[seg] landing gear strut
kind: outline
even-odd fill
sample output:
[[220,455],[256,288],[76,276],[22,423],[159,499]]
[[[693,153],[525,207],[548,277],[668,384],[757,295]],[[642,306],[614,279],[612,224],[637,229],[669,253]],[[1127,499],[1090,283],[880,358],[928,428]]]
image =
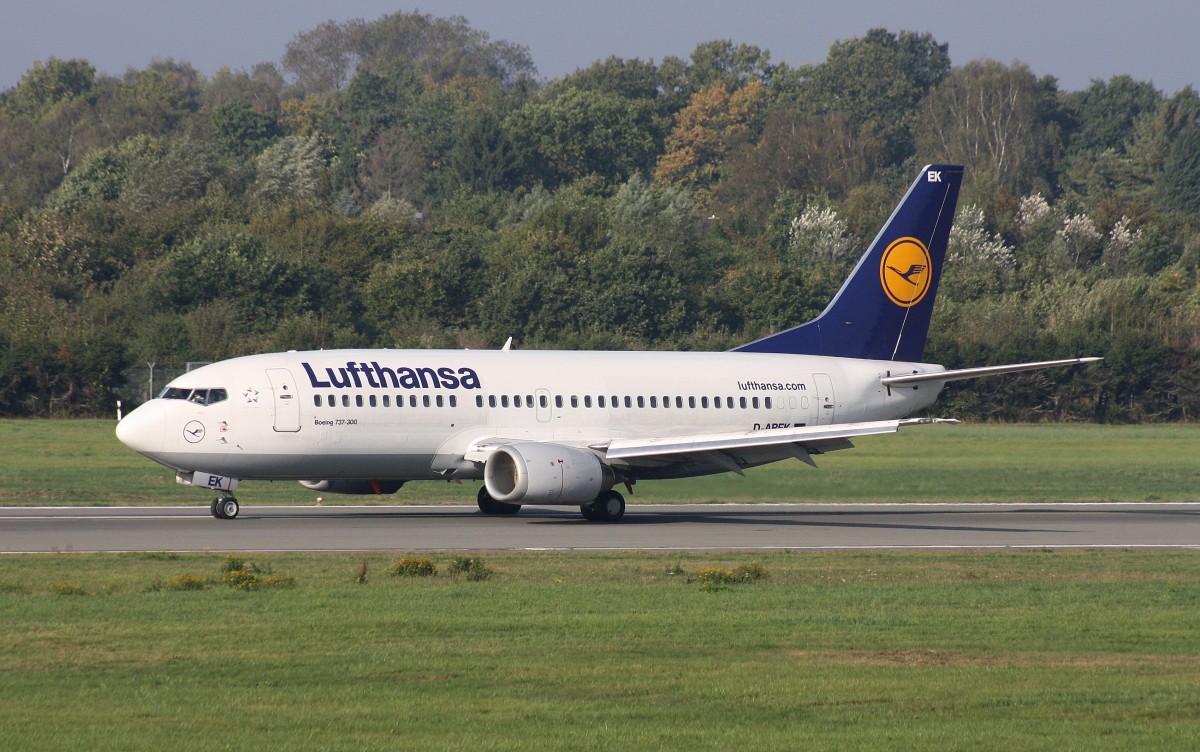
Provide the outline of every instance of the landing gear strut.
[[591,504],[581,505],[580,510],[584,518],[590,521],[607,522],[616,522],[622,518],[626,507],[625,500],[621,494],[613,490],[603,491]]
[[477,497],[477,503],[480,511],[487,515],[512,515],[517,513],[522,506],[518,504],[510,504],[496,501],[488,494],[486,487],[480,487]]
[[210,506],[210,511],[213,517],[220,519],[233,519],[237,517],[240,510],[239,504],[236,498],[232,496],[215,497]]

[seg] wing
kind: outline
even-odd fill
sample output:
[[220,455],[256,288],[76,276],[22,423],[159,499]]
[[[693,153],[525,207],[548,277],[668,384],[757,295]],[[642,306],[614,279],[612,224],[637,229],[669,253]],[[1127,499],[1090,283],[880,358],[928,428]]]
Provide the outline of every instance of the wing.
[[[959,422],[953,419],[916,418],[816,426],[806,426],[745,432],[713,433],[643,438],[620,438],[597,442],[547,441],[592,451],[606,464],[629,469],[636,477],[683,477],[723,471],[741,472],[745,468],[794,457],[816,467],[812,456],[854,447],[850,439],[862,436],[895,432],[905,426]],[[465,461],[484,463],[494,450],[502,445],[531,439],[511,439],[493,436],[474,440],[463,454]]]
[[590,448],[603,454],[604,459],[611,464],[651,467],[680,463],[697,463],[715,465],[741,474],[741,468],[793,456],[815,467],[812,456],[836,450],[853,448],[850,438],[895,432],[902,426],[959,422],[947,419],[917,418],[776,429],[746,432],[703,434],[653,438],[615,439],[603,444],[591,444]]

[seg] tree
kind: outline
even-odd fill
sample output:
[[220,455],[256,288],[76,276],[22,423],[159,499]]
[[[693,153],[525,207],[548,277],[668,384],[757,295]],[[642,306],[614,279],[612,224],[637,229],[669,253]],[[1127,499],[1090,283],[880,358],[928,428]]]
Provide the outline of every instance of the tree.
[[766,88],[756,80],[732,92],[720,85],[703,89],[695,93],[686,107],[677,114],[674,128],[668,137],[664,153],[655,171],[655,182],[692,189],[699,205],[705,207],[723,175],[723,161],[740,144],[750,141],[760,129],[767,96]]
[[257,112],[248,103],[241,101],[237,101],[215,107],[209,117],[210,128],[214,141],[225,154],[232,157],[244,158],[256,155],[281,135],[276,119],[270,115]]
[[1052,78],[1037,79],[1026,65],[1018,63],[1009,66],[993,61],[973,61],[954,71],[925,99],[916,131],[917,150],[933,158],[972,165],[975,182],[993,181],[996,187],[1013,195],[1049,191],[1061,146],[1060,134],[1056,121],[1056,88]]
[[47,62],[36,61],[17,84],[14,100],[17,109],[36,118],[58,103],[89,95],[95,86],[95,68],[85,60],[75,59],[66,61],[51,57]]
[[1156,186],[1157,197],[1160,203],[1167,208],[1193,215],[1200,213],[1200,123],[1187,128],[1175,141],[1164,165],[1163,173]]
[[894,34],[878,27],[869,31],[863,38],[839,41],[832,44],[824,64],[807,67],[798,72],[799,80],[785,86],[792,89],[793,108],[813,114],[844,113],[862,134],[883,144],[885,159],[891,163],[898,163],[913,153],[912,129],[918,118],[918,105],[926,94],[945,79],[951,69],[947,45],[937,43],[931,35],[904,31]]
[[1133,141],[1135,124],[1139,118],[1154,111],[1162,100],[1162,95],[1152,84],[1138,81],[1127,75],[1113,76],[1108,82],[1093,80],[1088,89],[1066,96],[1067,101],[1077,123],[1068,139],[1071,152],[1093,153],[1108,150],[1123,152]]
[[594,174],[613,182],[623,181],[639,170],[648,171],[652,166],[655,152],[654,107],[644,100],[634,100],[601,91],[589,91],[566,87],[534,99],[512,113],[505,122],[505,127],[518,147],[525,150],[535,171],[552,185]]

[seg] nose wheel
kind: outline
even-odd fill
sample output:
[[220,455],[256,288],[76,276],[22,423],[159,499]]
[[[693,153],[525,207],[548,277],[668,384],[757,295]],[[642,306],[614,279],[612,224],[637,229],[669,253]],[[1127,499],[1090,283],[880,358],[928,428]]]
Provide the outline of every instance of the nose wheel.
[[239,504],[236,498],[231,496],[215,497],[210,506],[210,511],[213,517],[220,519],[233,519],[237,517],[240,510]]

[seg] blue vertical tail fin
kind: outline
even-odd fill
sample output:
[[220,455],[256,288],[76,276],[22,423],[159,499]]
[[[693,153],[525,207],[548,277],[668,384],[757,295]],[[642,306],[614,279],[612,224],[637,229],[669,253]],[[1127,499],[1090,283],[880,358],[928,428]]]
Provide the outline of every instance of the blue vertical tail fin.
[[827,308],[812,321],[733,349],[742,352],[806,354],[881,360],[917,362],[922,358],[963,175],[963,167],[952,165],[928,165],[921,172]]

